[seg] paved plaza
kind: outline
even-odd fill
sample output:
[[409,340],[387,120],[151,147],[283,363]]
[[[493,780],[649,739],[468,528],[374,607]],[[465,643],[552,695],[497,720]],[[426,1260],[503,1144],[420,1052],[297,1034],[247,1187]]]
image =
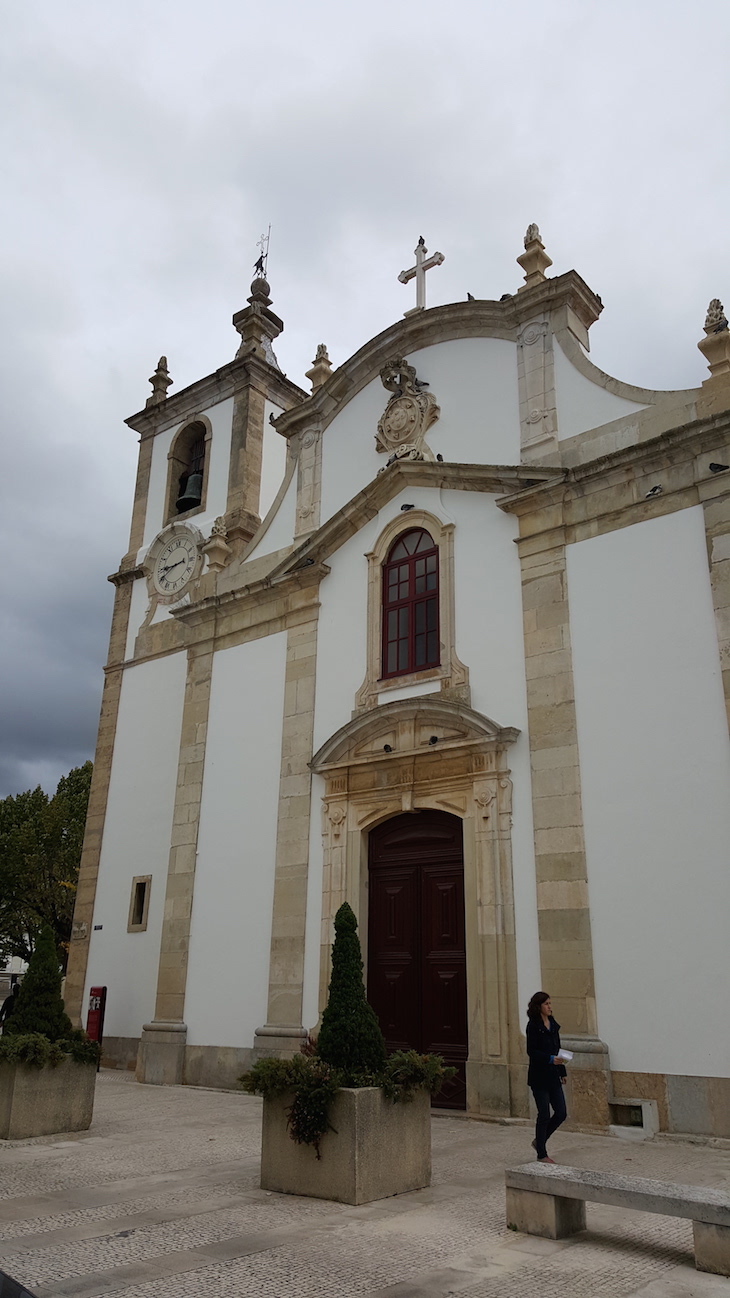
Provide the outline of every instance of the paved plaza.
[[[433,1118],[433,1185],[428,1189],[360,1207],[267,1193],[259,1188],[260,1100],[236,1093],[139,1086],[129,1074],[100,1072],[94,1121],[88,1133],[4,1143],[0,1147],[0,1268],[40,1298],[121,1294],[126,1298],[346,1298],[357,1295],[366,1298],[573,1298],[730,1298],[730,1281],[694,1271],[690,1222],[588,1204],[588,1231],[556,1243],[507,1231],[504,1216],[504,1168],[528,1160],[531,1129],[519,1124],[500,1125],[438,1115]],[[559,1132],[551,1150],[561,1163],[730,1189],[730,1149],[669,1139],[643,1143]]]

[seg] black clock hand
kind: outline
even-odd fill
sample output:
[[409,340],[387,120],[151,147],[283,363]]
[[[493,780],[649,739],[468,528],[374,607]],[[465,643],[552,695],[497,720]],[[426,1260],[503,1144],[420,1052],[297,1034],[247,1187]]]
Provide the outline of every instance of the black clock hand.
[[167,566],[161,570],[161,575],[165,575],[176,567],[185,562],[185,560],[181,560],[176,563],[172,565]]

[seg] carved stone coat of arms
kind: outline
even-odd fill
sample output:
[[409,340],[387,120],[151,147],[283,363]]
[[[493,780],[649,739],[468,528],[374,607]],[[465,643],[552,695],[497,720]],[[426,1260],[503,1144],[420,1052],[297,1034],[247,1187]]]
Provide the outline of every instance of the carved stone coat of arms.
[[424,440],[427,429],[439,418],[440,409],[434,396],[424,390],[429,384],[417,378],[415,367],[409,364],[402,358],[396,358],[381,368],[380,375],[384,387],[392,393],[385,410],[379,422],[375,439],[378,451],[389,455],[390,461],[398,459],[431,460],[435,458]]

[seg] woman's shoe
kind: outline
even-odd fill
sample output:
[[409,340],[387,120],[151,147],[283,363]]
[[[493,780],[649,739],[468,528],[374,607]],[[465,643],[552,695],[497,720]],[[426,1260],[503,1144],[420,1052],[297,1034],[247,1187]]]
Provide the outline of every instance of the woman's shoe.
[[554,1160],[548,1156],[542,1158],[538,1158],[537,1162],[538,1161],[542,1163],[555,1164],[555,1160]]

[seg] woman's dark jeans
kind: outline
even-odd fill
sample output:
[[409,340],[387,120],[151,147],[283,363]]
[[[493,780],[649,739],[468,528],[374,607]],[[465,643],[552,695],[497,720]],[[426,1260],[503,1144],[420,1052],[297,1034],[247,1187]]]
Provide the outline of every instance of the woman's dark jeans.
[[[535,1142],[537,1157],[542,1158],[547,1156],[546,1142],[558,1127],[565,1121],[567,1114],[563,1085],[557,1070],[545,1085],[531,1087],[537,1108],[537,1116]],[[551,1106],[554,1112],[550,1115]]]

